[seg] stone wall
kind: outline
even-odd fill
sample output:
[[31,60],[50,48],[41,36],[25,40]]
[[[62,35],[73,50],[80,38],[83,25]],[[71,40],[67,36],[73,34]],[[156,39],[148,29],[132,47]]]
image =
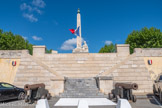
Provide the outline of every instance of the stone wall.
[[[143,49],[140,48],[136,49],[135,50],[136,56],[140,57],[144,57],[144,61],[147,69],[149,73],[152,80],[155,80],[160,73],[162,73],[162,61],[161,63],[162,59],[162,48],[147,48]],[[152,64],[150,65],[148,64],[148,60],[152,60]]]
[[[0,50],[0,82],[4,82],[13,83],[16,75],[16,73],[18,69],[20,62],[21,54],[23,51],[21,50],[17,51],[19,50],[14,51],[16,50]],[[17,63],[14,65],[11,63],[13,62]]]
[[[159,63],[162,56],[162,48],[150,48],[146,49],[137,48],[132,55],[129,56],[118,64],[113,67],[110,69],[104,72],[102,75],[106,76],[107,75],[111,75],[114,79],[114,84],[118,82],[124,82],[129,83],[131,82],[136,83],[139,85],[139,89],[135,91],[132,91],[136,94],[145,94],[152,93],[153,89],[153,81],[157,76],[160,72],[161,74],[162,67],[161,69],[162,65],[161,63]],[[148,60],[152,60],[153,64],[151,65],[148,64]]]
[[25,50],[0,50],[0,56],[1,60],[2,58],[6,59],[4,58],[10,59],[14,58],[15,59],[20,59],[21,57],[22,52],[27,51]]
[[[117,45],[117,53],[88,53],[66,54],[60,54],[56,52],[51,54],[45,54],[45,46],[34,46],[33,52],[33,56],[29,55],[28,50],[16,51],[0,51],[0,64],[1,64],[0,68],[2,68],[0,79],[0,81],[3,81],[15,84],[19,87],[23,87],[25,84],[44,83],[46,84],[47,90],[48,88],[53,95],[58,95],[64,91],[64,77],[84,78],[91,77],[112,77],[112,80],[106,80],[100,79],[100,89],[103,93],[108,94],[111,90],[116,82],[133,82],[139,84],[139,89],[133,92],[137,94],[146,94],[152,92],[152,87],[153,81],[158,74],[162,72],[162,66],[161,62],[162,56],[162,48],[150,49],[141,49],[139,48],[135,49],[134,53],[130,55],[129,52],[129,45]],[[11,63],[14,60],[18,62],[17,67],[12,67]],[[153,65],[148,65],[148,59],[151,59],[153,61]],[[9,60],[10,62],[5,62]]]

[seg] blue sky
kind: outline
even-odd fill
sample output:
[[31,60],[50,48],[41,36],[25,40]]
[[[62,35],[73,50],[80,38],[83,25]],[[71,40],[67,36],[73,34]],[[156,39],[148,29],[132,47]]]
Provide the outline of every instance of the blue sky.
[[[68,53],[72,52],[71,49],[75,47],[76,40],[74,35],[70,33],[69,29],[74,28],[75,30],[76,26],[77,9],[80,8],[81,12],[82,28],[82,37],[87,43],[89,47],[90,52],[94,53],[99,51],[100,48],[106,44],[112,42],[115,44],[123,44],[125,41],[129,33],[130,33],[134,30],[139,30],[144,27],[155,27],[162,30],[162,0],[1,0],[0,5],[0,29],[3,29],[5,31],[11,31],[15,34],[19,34],[26,38],[31,43],[37,45],[46,45],[48,49],[56,50],[61,53]],[[63,48],[64,44],[68,47]]]

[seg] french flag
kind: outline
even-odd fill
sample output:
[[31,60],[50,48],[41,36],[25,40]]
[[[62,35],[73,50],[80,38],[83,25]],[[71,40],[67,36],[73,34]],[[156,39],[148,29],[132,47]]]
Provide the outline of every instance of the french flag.
[[152,60],[148,60],[148,64],[151,65],[152,65]]
[[80,25],[76,30],[72,29],[68,29],[72,32],[71,33],[77,36],[80,36]]

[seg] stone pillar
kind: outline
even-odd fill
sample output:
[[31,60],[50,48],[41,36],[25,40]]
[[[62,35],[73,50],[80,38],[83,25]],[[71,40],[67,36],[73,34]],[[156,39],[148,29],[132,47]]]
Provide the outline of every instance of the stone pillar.
[[118,56],[129,56],[130,54],[129,44],[117,44],[116,47]]
[[50,92],[52,96],[59,96],[59,94],[64,92],[64,79],[61,78],[57,79],[59,78],[55,78],[51,79],[51,87]]
[[111,91],[113,88],[113,78],[109,76],[100,76],[99,78],[98,76],[99,82],[98,81],[99,85],[98,85],[101,92],[105,94],[111,93]]
[[77,28],[80,27],[79,29],[80,33],[79,31],[80,35],[80,40],[81,38],[81,18],[80,9],[78,9],[77,16]]
[[44,57],[45,53],[45,50],[46,46],[33,46],[33,56],[38,57]]

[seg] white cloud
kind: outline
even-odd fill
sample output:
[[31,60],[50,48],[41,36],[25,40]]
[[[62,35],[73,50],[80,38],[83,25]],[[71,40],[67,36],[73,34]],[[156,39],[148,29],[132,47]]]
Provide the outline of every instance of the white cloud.
[[33,0],[32,3],[33,5],[39,7],[40,8],[44,8],[46,4],[45,3],[43,0]]
[[35,18],[33,14],[24,13],[23,16],[25,18],[32,22],[37,22],[38,20],[36,17]]
[[106,40],[105,43],[106,45],[110,45],[112,42],[113,41]]
[[[75,47],[77,42],[76,38],[71,38],[73,39],[69,39],[64,42],[61,47],[61,50],[73,50]],[[82,39],[82,43],[84,41],[83,37]]]
[[61,50],[70,50],[74,49],[75,45],[76,47],[76,42],[77,42],[76,38],[71,38],[73,39],[69,39],[64,42],[61,47]]
[[28,5],[25,3],[24,3],[20,5],[20,9],[23,11],[28,10],[29,13],[30,11],[30,13],[34,11],[40,14],[42,14],[42,11],[36,7],[31,7],[33,6]]
[[33,39],[37,41],[41,41],[43,39],[41,37],[33,36],[32,37]]
[[41,9],[45,7],[46,4],[45,3],[43,0],[32,0],[32,2],[27,2],[27,1],[21,4],[20,6],[20,10],[23,11],[23,17],[28,18],[26,19],[30,19],[28,20],[32,22],[36,22],[39,20],[37,19],[39,18],[35,17],[35,13],[42,15],[40,14],[42,14],[42,10]]
[[31,6],[26,4],[27,3],[24,3],[20,5],[20,9],[22,10],[26,10],[27,8],[28,11],[32,11],[32,7]]
[[42,14],[42,11],[37,8],[33,8],[33,11],[35,11],[40,14]]

